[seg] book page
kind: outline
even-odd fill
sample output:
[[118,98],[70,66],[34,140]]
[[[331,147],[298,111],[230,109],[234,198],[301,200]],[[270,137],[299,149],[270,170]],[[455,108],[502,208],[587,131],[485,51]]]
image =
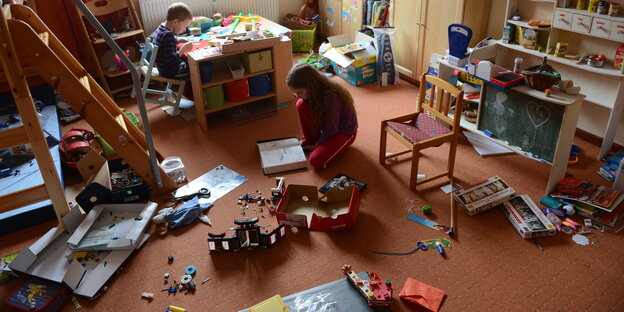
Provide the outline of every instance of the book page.
[[258,145],[260,152],[263,168],[272,167],[286,164],[302,162],[306,161],[305,155],[302,148],[299,144],[299,141],[295,138],[290,138],[288,139],[272,141],[258,143]]

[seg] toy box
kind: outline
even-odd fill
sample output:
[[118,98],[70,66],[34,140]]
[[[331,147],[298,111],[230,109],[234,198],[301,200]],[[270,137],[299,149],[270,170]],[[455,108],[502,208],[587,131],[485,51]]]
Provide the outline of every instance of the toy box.
[[494,176],[485,181],[467,189],[461,189],[453,192],[454,198],[457,202],[466,212],[470,216],[474,215],[487,210],[504,202],[507,201],[515,195],[515,191],[498,176]]
[[[336,74],[353,85],[358,86],[373,82],[377,80],[376,67],[376,56],[377,52],[373,44],[373,38],[364,34],[357,32],[355,43],[345,34],[327,38],[333,48],[329,49],[323,56],[331,60]],[[356,51],[346,51],[340,48],[348,45],[352,46],[357,42],[359,47]]]
[[[77,295],[94,298],[111,278],[119,271],[121,267],[134,251],[140,248],[147,240],[149,235],[141,232],[133,227],[129,231],[136,234],[137,242],[136,247],[131,249],[111,250],[85,251],[75,252],[70,249],[67,242],[85,218],[84,214],[78,209],[74,208],[62,218],[67,229],[56,228],[51,229],[33,244],[22,249],[17,257],[10,262],[9,268],[16,273],[57,283],[63,283]],[[137,217],[147,206],[156,206],[156,203],[150,202],[144,205],[133,205]]]
[[269,70],[273,68],[272,58],[272,54],[271,49],[247,53],[242,54],[242,60],[244,68],[247,73],[254,73],[262,71]]
[[310,52],[315,47],[317,32],[317,26],[309,30],[293,30],[291,35],[292,39],[292,52]]
[[63,285],[33,279],[29,279],[18,287],[10,294],[6,298],[6,305],[11,308],[18,311],[52,312],[61,311],[64,305],[68,302],[70,294],[68,290]]
[[90,151],[78,162],[77,167],[81,175],[86,182],[85,187],[76,197],[76,201],[87,213],[94,206],[98,204],[119,203],[130,203],[134,202],[145,201],[149,199],[149,190],[147,185],[130,167],[123,159],[119,158],[111,160],[107,160],[93,151]]
[[502,204],[501,208],[507,217],[519,233],[524,238],[532,238],[549,236],[553,236],[557,233],[555,227],[535,204],[528,195],[519,195]]
[[334,189],[330,190],[321,198],[319,198],[316,186],[289,184],[282,199],[278,205],[276,216],[279,223],[312,230],[325,231],[335,231],[353,228],[356,223],[359,207],[360,193],[353,185],[342,189]]

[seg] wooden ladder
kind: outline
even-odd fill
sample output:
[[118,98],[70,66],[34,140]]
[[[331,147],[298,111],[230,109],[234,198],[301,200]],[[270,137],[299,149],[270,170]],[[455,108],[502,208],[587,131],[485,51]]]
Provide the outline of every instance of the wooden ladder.
[[[22,5],[11,5],[11,11],[13,19],[7,21],[10,33],[15,38],[21,38],[14,42],[16,48],[25,59],[36,68],[40,76],[60,94],[64,97],[74,110],[80,114],[119,154],[157,193],[172,192],[176,187],[174,181],[159,167],[163,187],[159,188],[151,167],[147,142],[145,136],[136,128],[115,103],[111,97],[101,88],[93,78],[30,8]],[[162,156],[155,152],[158,159],[162,162]]]
[[[17,191],[0,197],[0,213],[50,198],[60,226],[65,227],[62,218],[69,211],[64,192],[45,138],[25,76],[19,61],[13,39],[15,35],[9,28],[4,10],[0,16],[0,61],[10,88],[23,124],[22,126],[0,131],[0,149],[4,149],[19,145],[30,143],[38,166],[45,183],[37,186],[31,186],[23,190]],[[40,43],[46,35],[40,37],[36,35]]]

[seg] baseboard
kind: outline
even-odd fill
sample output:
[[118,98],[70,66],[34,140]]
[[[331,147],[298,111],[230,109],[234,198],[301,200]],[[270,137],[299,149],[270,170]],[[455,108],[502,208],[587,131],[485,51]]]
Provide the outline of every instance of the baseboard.
[[[588,142],[592,144],[600,147],[602,145],[603,139],[603,138],[588,132],[580,129],[576,129],[575,136]],[[624,146],[614,142],[612,146],[610,151],[613,152],[624,149]]]

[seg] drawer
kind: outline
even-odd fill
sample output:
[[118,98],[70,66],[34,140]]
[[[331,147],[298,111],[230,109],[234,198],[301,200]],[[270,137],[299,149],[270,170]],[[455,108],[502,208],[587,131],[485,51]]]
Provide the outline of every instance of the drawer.
[[561,29],[565,29],[569,30],[571,29],[572,17],[572,13],[561,10],[555,10],[553,25],[553,27]]
[[619,22],[613,21],[610,34],[610,38],[622,42],[624,42],[624,22]]
[[571,30],[577,32],[587,34],[589,33],[592,21],[592,17],[587,15],[579,14],[573,14],[571,28]]
[[608,38],[610,34],[611,24],[611,20],[600,18],[593,18],[590,34],[594,36]]

